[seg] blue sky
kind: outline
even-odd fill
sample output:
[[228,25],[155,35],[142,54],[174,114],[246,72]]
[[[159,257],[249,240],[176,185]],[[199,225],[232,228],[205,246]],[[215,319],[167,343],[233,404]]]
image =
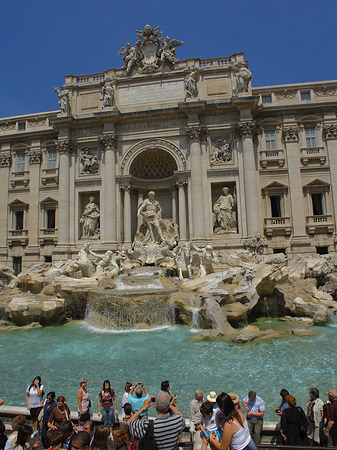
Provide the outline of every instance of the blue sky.
[[0,30],[2,63],[0,73],[0,117],[53,110],[58,108],[54,86],[62,86],[66,74],[85,74],[103,71],[108,68],[122,66],[122,57],[117,55],[117,51],[128,41],[135,42],[136,34],[134,30],[143,28],[147,22],[153,27],[159,25],[163,34],[184,41],[184,45],[176,50],[180,60],[192,57],[203,59],[225,56],[243,51],[253,73],[253,86],[337,79],[336,39],[337,35],[337,0],[286,0],[282,1],[248,0],[193,0],[140,1],[88,0],[0,0]]

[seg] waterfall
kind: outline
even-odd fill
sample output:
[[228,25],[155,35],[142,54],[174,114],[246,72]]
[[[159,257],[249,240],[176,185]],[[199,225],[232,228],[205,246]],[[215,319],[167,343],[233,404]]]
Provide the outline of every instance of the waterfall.
[[270,323],[271,322],[270,317],[270,311],[268,303],[268,299],[265,295],[263,298],[264,308],[264,316],[267,317],[268,321],[267,319],[266,323]]
[[197,332],[200,330],[199,319],[199,313],[201,309],[201,303],[199,299],[194,299],[190,298],[189,300],[191,313],[192,314],[191,325],[191,331],[193,332]]

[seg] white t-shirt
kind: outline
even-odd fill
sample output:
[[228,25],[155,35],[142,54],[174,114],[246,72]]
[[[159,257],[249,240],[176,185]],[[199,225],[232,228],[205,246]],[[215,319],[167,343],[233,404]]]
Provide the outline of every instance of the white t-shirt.
[[[33,385],[31,388],[29,385],[26,391],[29,395],[29,404],[30,408],[36,408],[41,406],[42,396],[43,395],[38,395],[38,390]],[[41,391],[43,391],[43,385],[41,385],[40,388]]]

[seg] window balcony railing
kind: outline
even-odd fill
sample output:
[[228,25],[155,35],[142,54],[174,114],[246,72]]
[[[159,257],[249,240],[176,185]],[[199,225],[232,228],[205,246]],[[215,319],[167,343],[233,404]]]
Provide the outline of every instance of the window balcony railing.
[[41,228],[40,231],[39,241],[40,245],[45,245],[50,244],[52,245],[57,243],[58,241],[58,237],[57,232],[58,234],[58,229],[56,228]]
[[18,245],[24,246],[28,245],[28,230],[23,229],[21,230],[9,230],[9,236],[7,240],[9,246]]
[[290,235],[291,233],[291,222],[290,217],[270,217],[264,219],[264,231],[266,236],[272,236],[273,234],[284,235]]
[[283,150],[264,150],[260,151],[260,164],[262,168],[266,168],[272,166],[274,166],[283,167],[285,163],[285,159],[284,155]]
[[313,147],[311,148],[301,148],[301,161],[304,166],[308,165],[310,163],[318,163],[321,165],[325,164],[326,160],[326,155],[324,149],[324,147]]
[[306,226],[308,234],[323,233],[329,233],[329,234],[334,232],[334,224],[332,219],[332,215],[328,214],[324,215],[311,215],[306,217]]
[[41,179],[41,183],[44,185],[51,184],[58,184],[58,178],[59,180],[58,173],[58,168],[54,168],[52,169],[42,169]]

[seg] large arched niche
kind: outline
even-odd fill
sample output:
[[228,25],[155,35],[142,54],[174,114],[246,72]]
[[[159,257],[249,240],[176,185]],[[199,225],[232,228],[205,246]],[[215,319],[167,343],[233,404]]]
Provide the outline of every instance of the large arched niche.
[[131,175],[138,179],[151,180],[162,179],[171,177],[176,170],[186,170],[186,160],[180,149],[170,142],[160,139],[149,139],[140,142],[128,150],[123,159],[121,165],[121,171],[122,175]]
[[167,152],[164,150],[155,148],[145,150],[134,158],[130,166],[130,175],[141,180],[151,180],[166,179],[172,177],[177,169],[177,164],[173,157]]

